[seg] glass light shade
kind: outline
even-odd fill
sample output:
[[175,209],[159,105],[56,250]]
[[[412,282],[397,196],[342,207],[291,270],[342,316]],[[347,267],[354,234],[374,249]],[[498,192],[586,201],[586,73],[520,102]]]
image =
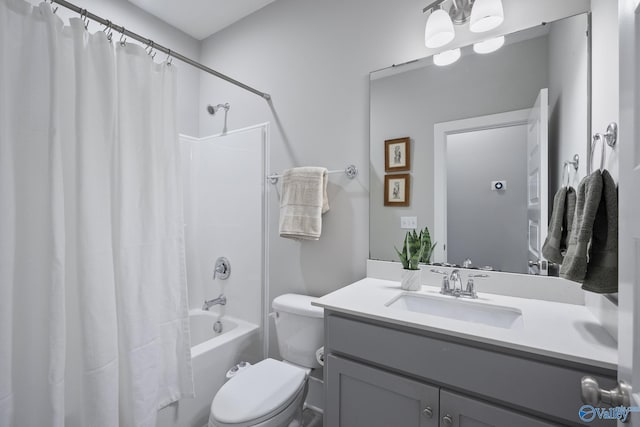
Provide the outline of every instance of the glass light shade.
[[452,64],[458,60],[461,56],[460,48],[449,50],[435,55],[433,57],[434,64],[440,66],[444,66]]
[[489,31],[499,26],[504,20],[504,14],[502,0],[476,0],[472,8],[469,28],[471,32],[484,32]]
[[504,36],[494,38],[490,39],[480,42],[474,44],[473,47],[474,51],[479,54],[486,54],[497,51],[499,49],[504,45],[505,40]]
[[430,14],[425,27],[425,45],[429,48],[439,48],[449,43],[454,39],[455,35],[453,24],[448,13],[441,9],[437,9]]

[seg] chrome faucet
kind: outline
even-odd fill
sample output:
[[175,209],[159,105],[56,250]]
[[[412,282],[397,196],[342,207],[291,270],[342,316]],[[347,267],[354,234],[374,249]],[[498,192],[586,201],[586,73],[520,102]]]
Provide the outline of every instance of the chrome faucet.
[[456,297],[466,296],[474,299],[477,298],[477,293],[475,287],[474,278],[485,278],[490,276],[486,274],[470,274],[465,288],[463,290],[462,281],[462,277],[460,272],[458,269],[454,269],[449,275],[443,271],[432,269],[431,272],[441,274],[443,275],[442,287],[441,288],[440,293],[444,295],[450,295]]
[[217,298],[210,300],[206,301],[205,300],[203,305],[202,310],[209,310],[212,306],[217,305],[226,305],[227,301],[227,297],[222,294],[220,294]]

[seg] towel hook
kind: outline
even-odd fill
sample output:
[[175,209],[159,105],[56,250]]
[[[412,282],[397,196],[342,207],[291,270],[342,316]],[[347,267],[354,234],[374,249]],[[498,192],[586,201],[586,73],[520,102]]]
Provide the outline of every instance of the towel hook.
[[570,183],[570,167],[569,162],[565,162],[564,165],[563,169],[561,182],[565,188],[568,188]]
[[611,122],[608,126],[605,133],[602,136],[602,137],[609,147],[614,147],[617,142],[618,131],[618,127],[616,122]]
[[593,160],[595,149],[595,147],[598,141],[602,142],[601,143],[601,151],[600,168],[601,172],[604,168],[605,158],[605,139],[602,134],[598,133],[593,136],[593,141],[591,145],[591,166],[593,169]]
[[[571,168],[572,166],[575,172],[574,178],[575,176],[576,178],[579,167],[579,155],[575,154],[572,161],[564,161],[561,182],[565,185],[563,186],[569,187],[571,176]],[[565,179],[566,175],[566,180]]]

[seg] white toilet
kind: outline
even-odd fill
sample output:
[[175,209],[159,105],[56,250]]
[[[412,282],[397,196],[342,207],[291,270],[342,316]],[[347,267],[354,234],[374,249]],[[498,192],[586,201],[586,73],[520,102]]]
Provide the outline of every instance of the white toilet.
[[301,426],[302,411],[307,391],[307,381],[311,368],[316,368],[320,366],[314,354],[323,344],[323,309],[310,304],[315,298],[303,295],[285,294],[274,299],[273,304],[277,337],[280,353],[284,361],[268,358],[239,372],[220,388],[212,402],[208,427],[294,427]]

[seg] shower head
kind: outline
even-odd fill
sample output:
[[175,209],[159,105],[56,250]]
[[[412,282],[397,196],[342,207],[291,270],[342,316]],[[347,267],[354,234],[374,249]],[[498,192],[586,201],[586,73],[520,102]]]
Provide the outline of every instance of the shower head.
[[230,109],[230,104],[228,103],[224,103],[226,104],[218,104],[215,106],[209,105],[206,107],[209,114],[214,115],[221,108],[227,111]]

